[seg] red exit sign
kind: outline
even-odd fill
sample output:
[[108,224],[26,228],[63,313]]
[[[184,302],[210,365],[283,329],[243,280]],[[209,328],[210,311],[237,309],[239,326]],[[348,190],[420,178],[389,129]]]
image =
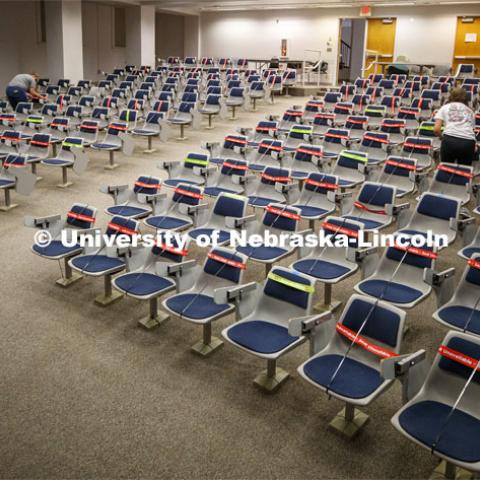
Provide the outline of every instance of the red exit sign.
[[371,7],[367,5],[360,7],[360,16],[371,16]]

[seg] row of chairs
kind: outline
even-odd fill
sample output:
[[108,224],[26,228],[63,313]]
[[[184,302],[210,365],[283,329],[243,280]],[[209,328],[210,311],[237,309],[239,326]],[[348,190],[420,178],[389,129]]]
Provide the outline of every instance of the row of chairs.
[[[67,285],[77,279],[72,272],[105,278],[105,293],[96,301],[105,305],[122,295],[150,301],[150,313],[143,325],[154,326],[169,314],[202,326],[204,338],[192,348],[201,355],[210,354],[221,345],[221,340],[212,336],[212,322],[233,312],[237,321],[221,331],[223,339],[243,351],[267,361],[267,368],[254,382],[265,391],[275,391],[289,376],[277,367],[278,358],[309,340],[311,357],[299,367],[299,374],[318,389],[347,403],[332,426],[352,437],[366,421],[366,416],[355,407],[369,404],[398,379],[402,384],[404,406],[391,420],[403,434],[447,461],[447,473],[451,474],[454,465],[478,472],[480,452],[467,438],[478,426],[479,418],[475,374],[480,356],[478,334],[471,329],[478,313],[475,299],[478,295],[478,256],[473,252],[461,281],[453,290],[453,270],[435,271],[439,252],[433,247],[400,246],[395,240],[382,254],[358,247],[359,232],[383,229],[398,221],[397,234],[411,235],[431,232],[446,234],[450,245],[461,231],[465,238],[475,221],[463,208],[460,196],[473,187],[474,170],[457,165],[438,165],[429,189],[420,194],[411,219],[406,217],[408,203],[397,204],[396,188],[385,182],[371,182],[360,165],[368,165],[369,152],[344,151],[294,181],[292,168],[267,165],[258,150],[270,142],[284,141],[280,148],[267,148],[289,163],[298,154],[322,151],[322,145],[314,145],[310,125],[296,124],[289,128],[285,139],[264,136],[277,131],[259,126],[225,138],[220,144],[203,144],[210,154],[190,153],[183,162],[160,164],[170,175],[162,182],[158,176],[138,178],[131,189],[124,185],[101,187],[114,198],[106,235],[133,237],[140,229],[139,218],[161,235],[155,247],[85,247],[78,246],[65,262],[71,270]],[[329,207],[314,220],[322,220],[321,230],[334,239],[341,233],[348,237],[348,245],[316,249],[282,248],[251,244],[234,248],[215,247],[208,252],[202,268],[187,258],[190,242],[225,232],[272,233],[305,236],[311,232],[300,228],[310,205]],[[433,293],[437,296],[439,319],[453,331],[448,333],[424,382],[425,351],[402,354],[401,347],[406,315],[402,309],[411,308]],[[327,287],[317,315],[312,308],[316,282],[334,284],[360,270],[363,276],[337,322],[331,313],[336,306]],[[354,185],[344,185],[327,168],[345,155],[364,176]],[[86,205],[75,205],[65,220],[88,222],[81,229],[88,232],[97,211]],[[25,220],[29,226],[54,230],[57,243],[61,219],[57,216]],[[244,283],[243,276],[253,262],[267,264],[265,281]],[[176,240],[173,246],[167,243],[167,232],[188,229],[186,243]],[[278,262],[296,251],[300,257],[287,268],[278,266]],[[201,201],[208,188],[215,199],[211,209]],[[248,214],[248,206],[263,210],[261,221]],[[163,312],[158,313],[158,297],[177,290],[162,302]],[[373,173],[385,167],[386,159],[370,166]],[[420,147],[408,159],[426,152]],[[162,193],[163,186],[172,190],[172,196]],[[359,187],[355,200],[349,188]],[[399,166],[391,162],[388,166],[396,172]],[[49,258],[34,245],[34,252]],[[461,409],[457,404],[459,392],[462,396]],[[458,307],[468,307],[460,316]],[[432,149],[427,149],[433,166]],[[427,167],[424,178],[432,173]],[[61,241],[55,248],[65,248]],[[316,233],[315,223],[309,224]]]

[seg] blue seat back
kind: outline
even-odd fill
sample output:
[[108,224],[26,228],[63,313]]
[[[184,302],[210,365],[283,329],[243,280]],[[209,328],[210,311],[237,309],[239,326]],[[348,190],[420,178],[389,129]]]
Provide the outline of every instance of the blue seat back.
[[[309,305],[310,296],[313,295],[313,280],[308,279],[296,272],[284,268],[274,267],[271,272],[273,274],[268,276],[264,288],[263,293],[268,296],[276,299],[296,306],[306,310]],[[293,282],[293,285],[299,284],[309,291],[303,291],[290,285],[289,282]],[[287,281],[283,283],[282,278]]]
[[417,212],[427,216],[445,220],[449,220],[451,217],[456,219],[459,205],[459,201],[441,196],[442,195],[433,195],[428,193],[423,195],[417,206]]
[[83,229],[92,228],[95,222],[96,210],[86,205],[77,204],[73,204],[69,211],[67,213],[66,224]]
[[[216,277],[225,279],[238,284],[241,278],[242,269],[237,266],[231,265],[214,259],[207,256],[207,258],[205,262],[203,271],[208,274],[212,275]],[[221,249],[213,249],[211,253],[232,261],[235,262],[244,263],[244,258],[238,254]]]

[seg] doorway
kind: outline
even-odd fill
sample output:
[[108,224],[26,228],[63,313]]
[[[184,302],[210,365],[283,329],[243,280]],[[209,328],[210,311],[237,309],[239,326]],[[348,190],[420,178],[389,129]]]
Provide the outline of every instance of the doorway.
[[375,62],[386,63],[390,63],[394,62],[394,53],[396,26],[396,18],[369,18],[367,22],[367,35],[364,78],[373,73],[383,73],[384,66],[379,65]]
[[452,64],[454,74],[459,63],[474,64],[478,70],[480,67],[480,17],[458,17],[457,22],[456,35],[454,51],[454,56]]
[[366,29],[366,20],[363,18],[341,18],[340,23],[339,48],[338,69],[338,83],[348,82],[352,82],[358,77],[360,77],[364,61],[364,56]]

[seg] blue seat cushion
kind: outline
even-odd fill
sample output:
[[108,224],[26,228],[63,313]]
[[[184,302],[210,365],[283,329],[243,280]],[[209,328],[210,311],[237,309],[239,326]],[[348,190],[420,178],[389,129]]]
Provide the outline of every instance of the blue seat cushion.
[[192,224],[192,222],[174,217],[164,216],[156,216],[145,219],[145,223],[148,225],[155,228],[159,228],[167,230],[180,228]]
[[288,250],[277,247],[265,247],[267,246],[254,247],[249,245],[244,247],[237,247],[237,252],[247,255],[247,257],[257,260],[267,261],[275,259],[287,253]]
[[[458,461],[467,462],[480,462],[480,420],[456,408],[451,416],[440,437],[436,446],[438,452]],[[437,441],[440,429],[451,410],[451,406],[435,401],[422,401],[411,406],[403,411],[399,417],[399,422],[402,428],[410,435],[428,447],[432,447],[433,443]]]
[[305,179],[308,177],[309,173],[307,172],[294,170],[294,171],[291,172],[291,177],[294,179]]
[[0,180],[0,188],[4,188],[11,187],[15,186],[15,180],[1,179]]
[[191,181],[190,180],[182,179],[168,179],[164,181],[163,184],[164,185],[172,187],[176,187],[177,185],[181,183],[195,185],[199,183]]
[[349,268],[323,260],[317,259],[308,259],[304,260],[300,260],[294,263],[293,267],[295,270],[320,279],[329,280],[339,278],[351,271]]
[[221,193],[228,193],[239,194],[239,193],[229,189],[216,187],[206,187],[204,190],[204,194],[208,196],[216,197]]
[[270,198],[261,197],[257,196],[250,196],[249,195],[248,200],[249,205],[264,207],[268,206],[271,203],[283,203],[285,202],[280,202],[277,200]]
[[401,304],[407,304],[415,301],[421,297],[422,292],[406,285],[393,282],[389,282],[385,280],[365,280],[358,285],[359,289],[364,293],[378,298],[382,297],[383,300]]
[[227,333],[229,339],[238,344],[254,352],[265,354],[272,354],[280,351],[297,341],[299,337],[289,335],[288,329],[282,326],[261,320],[254,320],[240,323],[229,329]]
[[339,180],[338,182],[340,186],[345,187],[350,187],[356,184],[356,182],[349,180],[339,178]]
[[145,215],[149,214],[151,210],[139,207],[132,206],[126,205],[114,205],[116,206],[109,207],[105,210],[111,215],[120,215],[124,217],[133,217],[138,216]]
[[37,253],[43,256],[48,257],[52,257],[54,258],[71,254],[82,251],[82,247],[77,244],[71,247],[65,245],[59,240],[54,240],[47,246],[42,247],[36,244],[33,245],[33,250]]
[[360,217],[352,216],[345,216],[342,218],[344,218],[360,222],[364,225],[365,229],[376,229],[384,225],[384,223],[376,221],[369,219],[365,219]]
[[255,171],[263,171],[266,167],[265,165],[257,164],[250,164],[249,167],[250,170]]
[[159,132],[151,130],[139,129],[134,129],[133,128],[132,133],[139,135],[148,136],[152,136],[159,135]]
[[356,360],[346,357],[343,363],[332,382],[332,378],[339,365],[343,358],[342,355],[331,354],[314,358],[304,365],[304,372],[306,376],[314,382],[342,396],[354,399],[359,399],[364,398],[370,395],[380,387],[384,381],[378,371]]
[[[201,235],[206,235],[210,237],[211,238],[213,234],[214,230],[215,229],[209,228],[200,228],[192,230],[188,233],[191,238],[196,239]],[[220,230],[216,230],[218,233],[218,243],[222,243],[226,242],[230,240],[230,233],[226,231]]]
[[224,160],[225,159],[221,158],[216,157],[214,158],[210,158],[209,164],[210,163],[211,163],[219,165],[223,164]]
[[171,118],[166,120],[168,121],[168,122],[173,124],[180,125],[186,125],[192,122],[190,120],[178,118]]
[[439,309],[438,315],[441,319],[451,325],[463,330],[469,321],[467,331],[480,335],[480,311],[476,310],[472,315],[473,308],[458,305],[452,306],[454,305]]
[[57,166],[72,165],[73,163],[73,161],[64,160],[64,159],[55,158],[52,158],[44,160],[43,161],[42,163],[48,165]]
[[468,247],[461,250],[461,252],[465,257],[470,258],[475,254],[478,253],[480,253],[480,247]]
[[159,293],[176,285],[173,281],[150,273],[130,273],[120,276],[114,280],[115,285],[125,292],[135,295],[142,296],[150,295],[155,293]]
[[125,265],[124,261],[120,259],[116,258],[109,257],[105,255],[86,255],[77,257],[72,260],[72,264],[77,268],[87,273],[96,273],[105,272],[113,269],[117,269],[121,270]]
[[114,150],[120,150],[121,146],[117,145],[100,143],[95,143],[90,146],[95,149]]
[[182,316],[196,320],[200,320],[216,316],[232,307],[227,304],[216,304],[211,296],[200,294],[182,294],[178,295],[175,295],[167,299],[166,304],[170,310]]
[[305,205],[300,205],[296,204],[292,206],[298,208],[301,210],[301,216],[304,217],[317,217],[328,213],[328,211],[322,208],[318,207],[311,206]]

